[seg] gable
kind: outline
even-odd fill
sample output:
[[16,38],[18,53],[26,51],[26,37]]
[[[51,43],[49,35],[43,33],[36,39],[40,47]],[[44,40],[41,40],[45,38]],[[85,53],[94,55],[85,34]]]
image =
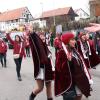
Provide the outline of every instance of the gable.
[[26,7],[22,7],[24,8],[20,8],[8,11],[4,12],[0,14],[0,21],[2,21],[0,22],[7,21],[18,19],[23,16],[24,12],[29,9]]

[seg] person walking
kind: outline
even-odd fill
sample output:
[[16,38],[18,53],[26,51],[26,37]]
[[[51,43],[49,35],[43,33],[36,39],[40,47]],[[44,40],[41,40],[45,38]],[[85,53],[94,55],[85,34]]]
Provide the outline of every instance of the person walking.
[[54,38],[55,38],[55,34],[52,32],[50,32],[50,46],[54,47],[53,46]]
[[96,69],[96,67],[100,62],[100,58],[98,54],[95,52],[97,52],[95,47],[95,43],[94,40],[89,39],[88,36],[89,38],[89,33],[86,33],[86,40],[89,47],[91,51],[91,55],[89,55],[89,59],[91,66],[91,68]]
[[86,65],[87,63],[87,67],[90,68],[91,68],[90,62],[89,59],[89,55],[91,55],[91,51],[89,45],[86,40],[86,33],[84,33],[80,32],[79,37],[79,39],[77,41],[77,49],[79,53],[80,53],[83,58],[85,62]]
[[85,62],[86,63],[88,68],[96,68],[94,67],[100,63],[100,59],[98,55],[97,55],[95,50],[94,41],[93,41],[88,38],[89,36],[88,37],[89,33],[80,33],[79,38],[79,40],[77,42],[77,48],[79,52],[83,58]]
[[90,91],[91,89],[90,87],[91,79],[87,68],[82,57],[76,49],[75,46],[76,42],[75,39],[74,34],[73,34],[69,32],[68,32],[64,34],[62,34],[61,39],[62,43],[62,47],[57,53],[56,59],[55,76],[55,86],[54,84],[55,92],[55,96],[59,96],[61,95],[63,96],[63,100],[81,100],[83,94],[84,95],[87,97],[91,96],[90,95]]
[[28,57],[30,57],[30,49],[29,40],[29,36],[26,36],[25,39],[25,43],[26,55]]
[[37,95],[43,90],[44,86],[45,83],[46,87],[47,100],[53,100],[52,95],[52,88],[51,83],[53,79],[53,74],[52,67],[50,59],[50,54],[51,54],[45,42],[45,38],[44,35],[41,34],[39,37],[35,32],[31,31],[30,34],[30,45],[32,53],[32,56],[34,64],[34,77],[36,82],[36,86],[33,90],[29,97],[29,100],[34,100]]
[[21,40],[21,37],[18,35],[15,36],[15,40],[12,40],[10,36],[11,33],[8,33],[7,36],[7,38],[11,43],[12,44],[14,49],[13,48],[13,53],[14,61],[16,65],[16,69],[17,75],[19,81],[22,81],[21,74],[20,75],[22,61],[23,57],[25,57],[24,44]]
[[0,38],[0,59],[2,66],[2,67],[6,67],[7,66],[6,63],[6,59],[7,47],[6,43],[3,41],[4,40]]
[[61,41],[61,34],[60,33],[56,33],[56,37],[55,37],[53,45],[54,45],[55,49],[55,56],[58,50],[59,52],[59,50],[62,46]]

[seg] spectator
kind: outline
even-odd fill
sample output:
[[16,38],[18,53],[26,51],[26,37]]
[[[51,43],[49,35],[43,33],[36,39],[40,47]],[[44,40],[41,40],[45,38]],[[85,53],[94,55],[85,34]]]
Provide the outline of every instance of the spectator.
[[0,39],[0,59],[2,66],[3,67],[7,67],[6,60],[7,47],[6,43],[2,40],[4,39]]

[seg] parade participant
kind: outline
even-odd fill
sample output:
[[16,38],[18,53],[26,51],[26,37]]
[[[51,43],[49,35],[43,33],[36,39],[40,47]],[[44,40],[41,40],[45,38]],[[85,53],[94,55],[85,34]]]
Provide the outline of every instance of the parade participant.
[[89,37],[88,34],[90,33],[85,34],[87,33],[80,33],[79,38],[80,38],[77,42],[77,48],[80,53],[82,56],[84,60],[87,65],[88,68],[96,68],[94,67],[100,63],[100,59],[98,55],[96,54],[95,50],[94,41],[93,41],[87,38]]
[[50,32],[50,46],[54,47],[53,46],[54,37],[55,37],[53,32]]
[[87,32],[86,35],[86,40],[90,42],[90,44],[93,48],[95,51],[95,46],[93,37],[90,35],[91,34]]
[[50,33],[48,32],[45,33],[46,35],[45,34],[46,38],[46,43],[49,47],[50,45]]
[[89,33],[86,33],[86,44],[87,42],[89,49],[90,47],[90,51],[91,53],[89,55],[89,59],[91,67],[91,68],[95,68],[97,64],[98,65],[100,63],[100,59],[98,55],[96,53],[95,45],[94,40],[90,40],[89,37]]
[[81,100],[82,96],[83,93],[86,97],[90,96],[90,80],[92,79],[90,79],[88,71],[84,62],[84,61],[81,56],[75,48],[75,44],[76,42],[74,38],[74,35],[71,33],[64,33],[66,34],[62,34],[61,38],[62,42],[62,47],[64,47],[57,52],[56,61],[55,78],[55,95],[57,96],[61,95],[63,96],[63,100]]
[[30,57],[30,49],[29,40],[29,36],[26,36],[25,39],[25,43],[26,55],[28,57]]
[[61,34],[60,33],[56,33],[56,37],[55,37],[54,41],[55,53],[56,56],[57,51],[62,47],[61,42],[61,38],[60,40]]
[[25,58],[24,44],[21,40],[21,37],[18,35],[15,36],[15,40],[12,40],[10,36],[11,33],[8,33],[7,35],[7,39],[10,41],[13,46],[14,50],[13,48],[13,53],[14,61],[16,65],[16,69],[17,75],[19,81],[22,81],[21,74],[20,75],[22,61],[23,55]]
[[[54,39],[54,43],[55,53],[55,57],[56,59],[57,53],[58,52],[60,52],[58,51],[62,48],[61,35],[62,34],[56,33],[56,38]],[[55,59],[55,64],[56,64],[56,60]],[[55,68],[55,67],[54,66],[54,68]]]
[[4,40],[0,38],[0,59],[2,66],[3,68],[3,66],[6,67],[6,59],[7,47],[6,43],[3,41]]
[[52,95],[52,90],[51,92],[52,87],[51,86],[51,82],[53,79],[53,75],[51,63],[49,58],[50,56],[49,57],[50,52],[48,48],[47,47],[46,43],[45,42],[44,43],[45,39],[43,35],[40,35],[40,37],[34,32],[33,31],[31,26],[30,43],[30,45],[32,53],[32,56],[34,64],[34,76],[36,83],[37,86],[34,88],[29,98],[29,100],[34,100],[37,95],[43,90],[44,86],[45,83],[46,86],[47,100],[53,100]]
[[100,57],[100,33],[98,37],[96,37],[95,41],[96,39],[96,45],[95,43],[96,47],[96,52]]
[[89,59],[89,55],[91,55],[91,52],[90,47],[86,40],[86,33],[84,33],[80,32],[78,41],[77,42],[77,49],[79,53],[80,53],[84,60],[87,65],[88,68],[92,68],[91,67]]
[[[100,24],[92,23],[89,24],[92,26],[84,28],[84,30],[88,31],[89,32],[93,32],[95,35],[95,42],[94,40],[95,44],[95,50],[98,55],[97,45],[97,41],[100,39],[98,37],[99,33],[98,33],[100,30]],[[97,38],[98,38],[98,39],[97,40]],[[98,44],[98,46],[99,46],[99,45]]]

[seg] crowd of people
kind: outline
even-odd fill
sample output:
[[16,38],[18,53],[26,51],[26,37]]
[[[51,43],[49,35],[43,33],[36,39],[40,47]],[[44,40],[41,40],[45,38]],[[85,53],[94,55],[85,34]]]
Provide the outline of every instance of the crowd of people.
[[[50,78],[53,76],[54,80],[54,86],[55,96],[63,95],[63,100],[81,100],[83,95],[88,98],[91,94],[92,89],[91,84],[92,86],[93,82],[91,75],[89,71],[91,68],[95,68],[100,62],[100,58],[98,54],[96,52],[96,48],[97,42],[93,41],[93,39],[89,39],[89,33],[85,32],[79,32],[76,42],[75,37],[73,33],[69,32],[66,33],[61,35],[62,34],[57,34],[57,36],[54,41],[55,53],[56,57],[55,66],[55,70],[54,75],[52,75],[50,72],[52,72],[49,68],[51,68],[51,65],[49,61],[48,62],[45,60],[47,59],[42,59],[42,53],[43,55],[44,58],[45,58],[45,53],[46,53],[47,54],[46,56],[49,60],[48,54],[46,52],[48,51],[46,49],[44,54],[43,54],[45,46],[43,48],[43,41],[38,40],[41,39],[41,35],[38,39],[38,35],[35,35],[37,34],[33,32],[30,36],[31,42],[31,50],[33,51],[32,55],[33,55],[34,68],[38,66],[39,64],[38,72],[40,69],[40,71],[36,76],[34,75],[37,82],[37,87],[34,91],[34,88],[30,96],[29,100],[34,100],[37,95],[43,88],[43,84],[44,82],[47,84],[46,78],[44,78],[46,75],[49,79]],[[53,100],[51,91],[48,92],[48,89],[46,89],[47,91],[47,100]],[[49,67],[45,66],[43,68],[43,70],[45,69],[45,71],[43,71],[41,71],[41,62],[44,61],[44,66],[46,63],[48,66]],[[47,67],[49,70],[49,72],[50,74],[46,73],[46,71]],[[49,89],[50,91],[52,87],[50,85]],[[38,41],[38,44],[34,42],[37,41]],[[37,54],[37,60],[35,59],[36,57]],[[35,49],[37,51],[34,53]],[[44,75],[44,76],[43,78],[42,75]],[[98,34],[97,32],[96,34]],[[42,50],[42,52],[40,51]],[[48,64],[49,62],[49,66]],[[40,49],[41,47],[41,50]],[[36,92],[37,91],[39,92]]]
[[[92,89],[91,85],[93,85],[93,80],[91,76],[90,69],[93,68],[95,69],[96,67],[100,62],[100,35],[99,33],[100,29],[100,25],[98,24],[90,24],[93,26],[83,29],[87,31],[85,32],[79,32],[77,36],[77,41],[75,36],[76,35],[71,32],[67,32],[62,34],[56,34],[56,39],[55,37],[52,47],[54,44],[55,52],[55,59],[56,57],[55,64],[55,71],[52,70],[53,65],[52,64],[52,53],[49,49],[48,46],[49,42],[45,40],[49,37],[42,33],[37,33],[34,31],[32,26],[28,27],[27,37],[21,37],[18,35],[15,36],[15,40],[12,40],[10,36],[11,33],[6,33],[6,36],[13,46],[13,56],[16,67],[17,76],[19,81],[22,81],[21,74],[20,75],[21,65],[23,57],[30,57],[30,50],[31,48],[32,57],[34,65],[34,77],[36,82],[36,86],[32,91],[32,92],[29,97],[29,100],[34,100],[37,95],[43,90],[45,83],[46,89],[47,100],[53,100],[52,89],[52,81],[54,81],[54,90],[55,96],[63,96],[63,100],[81,100],[83,95],[88,98],[91,94]],[[2,67],[7,67],[6,60],[7,45],[5,43],[1,38],[0,40],[0,55]],[[95,32],[95,38],[94,36],[92,40],[89,36],[90,36],[90,32]],[[25,47],[26,49],[26,54],[25,51]]]

